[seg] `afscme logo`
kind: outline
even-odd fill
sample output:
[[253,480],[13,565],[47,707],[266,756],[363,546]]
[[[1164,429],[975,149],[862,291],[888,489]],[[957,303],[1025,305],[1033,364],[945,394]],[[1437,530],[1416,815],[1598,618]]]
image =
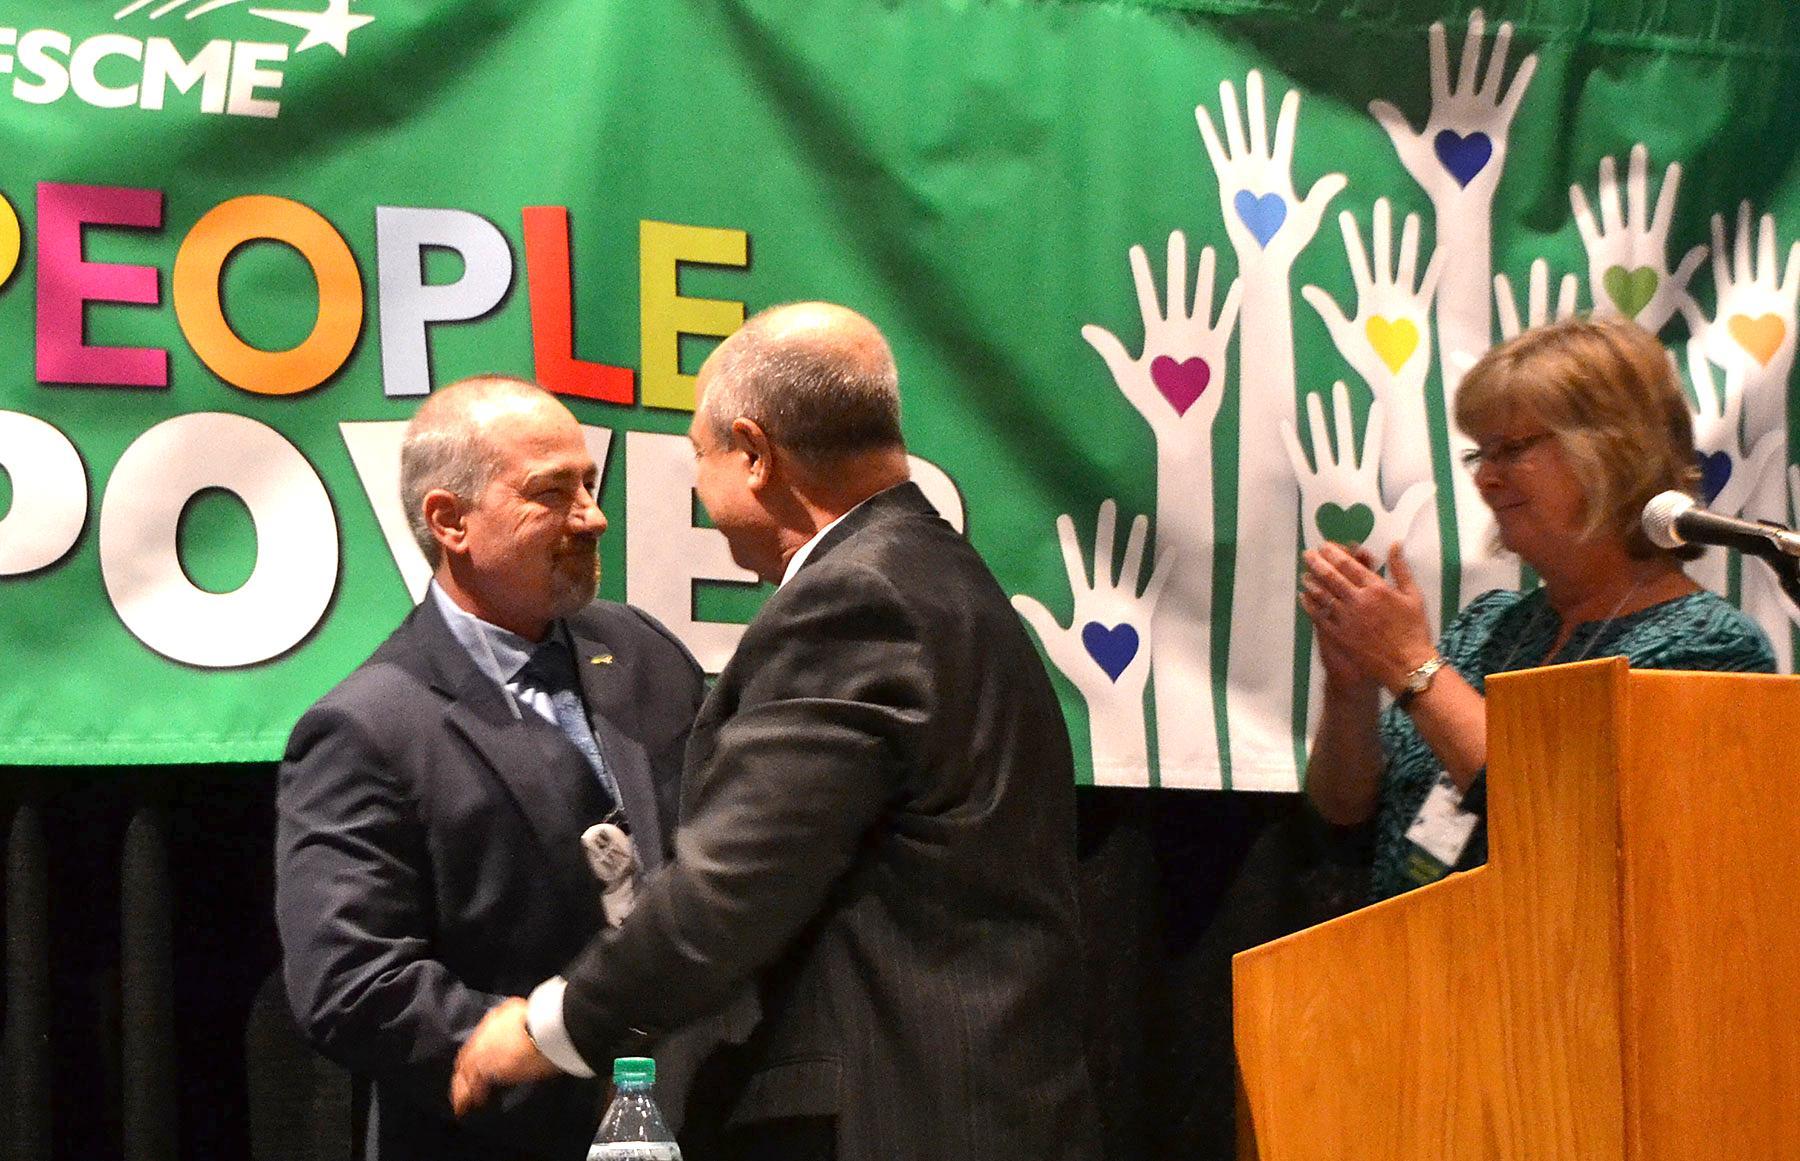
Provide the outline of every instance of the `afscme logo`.
[[[58,29],[0,27],[0,76],[11,74],[10,97],[25,103],[46,105],[71,97],[96,108],[160,110],[184,102],[204,113],[272,118],[282,109],[276,96],[284,76],[279,66],[289,59],[290,46],[274,41],[213,39],[187,55],[167,37],[142,38],[115,31],[77,39]],[[291,50],[294,55],[324,45],[347,57],[349,34],[375,20],[373,16],[350,12],[350,0],[328,0],[324,11],[265,8],[246,9],[250,16],[299,29],[303,34]],[[115,14],[113,20],[158,20],[182,8],[185,21],[240,4],[245,0],[133,0]]]

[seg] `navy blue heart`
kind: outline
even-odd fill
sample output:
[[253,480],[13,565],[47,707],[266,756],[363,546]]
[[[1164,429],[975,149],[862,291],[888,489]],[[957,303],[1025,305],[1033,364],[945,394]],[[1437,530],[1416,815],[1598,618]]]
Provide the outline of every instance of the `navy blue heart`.
[[1139,635],[1130,624],[1122,624],[1109,628],[1098,622],[1089,622],[1083,627],[1081,635],[1084,647],[1114,683],[1135,657],[1139,648]]
[[1280,194],[1270,193],[1258,196],[1247,190],[1239,190],[1234,197],[1234,207],[1240,219],[1262,247],[1266,248],[1268,243],[1284,224],[1289,209]]
[[1710,505],[1723,490],[1731,478],[1732,472],[1732,463],[1730,455],[1724,451],[1718,451],[1710,454],[1698,453],[1696,457],[1700,468],[1702,493],[1705,503]]
[[1439,159],[1460,185],[1466,187],[1491,159],[1493,148],[1492,139],[1486,134],[1477,130],[1465,136],[1448,129],[1439,131],[1434,140],[1434,149]]

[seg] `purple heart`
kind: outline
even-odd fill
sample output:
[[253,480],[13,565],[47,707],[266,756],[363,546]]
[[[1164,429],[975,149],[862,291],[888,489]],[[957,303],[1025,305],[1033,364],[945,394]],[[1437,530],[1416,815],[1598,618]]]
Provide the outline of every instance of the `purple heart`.
[[1210,366],[1200,356],[1178,361],[1168,356],[1157,356],[1151,363],[1151,377],[1156,387],[1174,408],[1179,416],[1184,415],[1209,385],[1211,375]]
[[1710,454],[1697,453],[1697,459],[1701,474],[1701,485],[1704,502],[1710,505],[1723,490],[1731,478],[1733,468],[1730,455],[1724,451],[1717,451]]
[[1139,635],[1130,624],[1122,624],[1109,628],[1098,622],[1089,622],[1083,627],[1081,635],[1084,646],[1096,662],[1114,683],[1138,653]]
[[1493,150],[1492,139],[1486,134],[1477,130],[1465,136],[1454,131],[1446,129],[1439,131],[1434,140],[1434,149],[1439,159],[1460,185],[1466,187],[1490,160]]
[[1288,211],[1285,201],[1279,194],[1271,193],[1258,196],[1247,190],[1239,190],[1234,197],[1234,207],[1240,219],[1262,247],[1266,247],[1268,243],[1279,230],[1285,221]]

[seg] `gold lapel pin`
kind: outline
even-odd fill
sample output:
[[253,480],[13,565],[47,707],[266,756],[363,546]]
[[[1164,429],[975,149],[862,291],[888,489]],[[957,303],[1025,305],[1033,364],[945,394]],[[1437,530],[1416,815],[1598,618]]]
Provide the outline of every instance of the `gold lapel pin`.
[[614,656],[610,653],[606,653],[595,656],[591,658],[591,664],[598,665],[608,665],[613,662]]

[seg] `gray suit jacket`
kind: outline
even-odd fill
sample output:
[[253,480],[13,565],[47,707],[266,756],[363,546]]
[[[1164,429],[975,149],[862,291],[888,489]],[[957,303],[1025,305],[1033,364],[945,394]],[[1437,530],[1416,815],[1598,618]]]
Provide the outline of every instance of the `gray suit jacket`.
[[[594,772],[561,732],[527,708],[516,719],[503,690],[476,668],[428,598],[372,656],[301,718],[290,738],[279,779],[276,906],[290,1006],[316,1046],[373,1085],[372,1142],[381,1161],[581,1156],[598,1120],[600,1087],[571,1079],[527,1087],[461,1124],[452,1121],[446,1093],[455,1052],[485,1012],[503,997],[523,994],[561,967],[603,923],[598,888],[579,848],[579,835],[604,812]],[[676,816],[681,749],[704,689],[701,672],[683,647],[654,620],[627,606],[599,601],[568,620],[592,720],[647,866],[660,865]]]
[[674,1028],[754,980],[765,1015],[754,1035],[689,1102],[690,1121],[709,1111],[738,1125],[791,1116],[835,1117],[837,1156],[843,1160],[958,1157],[1048,1161],[1099,1156],[1097,1121],[1081,1049],[1080,965],[1074,881],[1074,784],[1069,739],[1044,668],[1013,609],[976,553],[909,483],[875,496],[844,519],[758,614],[702,710],[688,748],[676,861],[653,879],[623,928],[601,934],[566,971],[565,1023],[584,1058],[602,1061],[637,1028]]

